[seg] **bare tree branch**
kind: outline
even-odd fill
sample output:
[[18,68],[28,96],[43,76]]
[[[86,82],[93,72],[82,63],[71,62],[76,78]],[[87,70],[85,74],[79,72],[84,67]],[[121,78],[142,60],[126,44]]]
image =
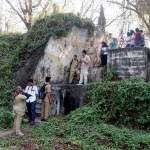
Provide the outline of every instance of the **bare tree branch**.
[[40,5],[42,0],[39,0],[37,4],[33,5],[32,8],[38,7]]

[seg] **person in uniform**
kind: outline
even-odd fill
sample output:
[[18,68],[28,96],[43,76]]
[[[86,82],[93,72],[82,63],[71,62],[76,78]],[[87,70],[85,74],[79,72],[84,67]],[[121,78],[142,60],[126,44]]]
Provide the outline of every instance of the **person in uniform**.
[[78,82],[80,78],[80,73],[78,67],[79,69],[79,63],[77,57],[77,55],[74,55],[74,57],[70,63],[68,67],[68,68],[70,72],[69,80],[69,84],[71,84],[75,73],[77,74],[77,78]]
[[83,50],[82,53],[82,57],[80,61],[81,65],[81,69],[80,78],[79,84],[76,85],[82,85],[83,81],[85,86],[87,83],[88,70],[91,62],[90,58],[87,54],[86,56],[86,50]]
[[42,101],[42,106],[41,117],[41,121],[47,121],[49,116],[50,106],[51,103],[52,105],[52,99],[50,94],[51,92],[51,84],[50,86],[51,77],[47,77],[45,78],[46,84],[45,82],[46,87],[45,85],[45,91],[46,95],[44,99]]
[[[21,124],[23,117],[23,116],[25,113],[26,103],[26,99],[30,97],[29,96],[26,92],[25,94],[25,90],[20,90],[20,86],[16,88],[16,94],[14,102],[15,100],[14,113],[15,111],[14,125],[14,131],[13,131],[16,135],[21,136],[25,135],[20,131],[20,129]],[[23,92],[25,95],[22,95]]]
[[94,60],[97,52],[95,47],[94,46],[94,42],[92,40],[90,43],[90,47],[88,47],[87,52],[88,56],[89,55],[91,62],[90,67],[93,68],[94,66]]

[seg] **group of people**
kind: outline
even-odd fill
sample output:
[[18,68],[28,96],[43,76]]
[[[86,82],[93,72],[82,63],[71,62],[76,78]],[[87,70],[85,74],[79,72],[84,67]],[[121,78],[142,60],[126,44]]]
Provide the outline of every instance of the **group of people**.
[[[70,72],[69,79],[69,84],[72,84],[73,79],[75,74],[77,75],[77,79],[79,82],[78,86],[79,85],[83,85],[82,84],[86,85],[87,83],[87,78],[89,69],[91,68],[105,66],[107,63],[107,52],[109,48],[108,47],[106,43],[106,42],[103,41],[101,44],[102,44],[101,49],[100,55],[99,57],[98,52],[96,48],[95,46],[94,48],[94,44],[92,40],[90,43],[90,47],[87,48],[89,49],[82,51],[82,56],[80,60],[77,59],[77,55],[74,55],[74,57],[69,64],[68,69],[69,74]],[[100,58],[101,60],[101,66],[100,63]]]
[[[33,83],[33,79],[29,79],[28,81],[28,85],[24,91],[21,87],[22,86],[17,86],[15,91],[13,91],[12,95],[14,103],[13,109],[15,117],[14,118],[14,133],[19,136],[23,136],[24,135],[20,130],[21,123],[23,118],[23,116],[25,113],[26,107],[28,112],[28,117],[29,117],[28,121],[30,124],[31,125],[35,125],[35,119],[36,103],[38,99],[38,89]],[[42,106],[41,117],[41,121],[47,121],[47,120],[49,116],[50,104],[52,104],[52,99],[50,94],[51,92],[51,87],[50,85],[51,77],[47,77],[46,76],[44,85],[45,91],[45,96],[43,100],[42,98]]]
[[143,30],[139,30],[137,27],[134,32],[134,30],[132,30],[129,32],[127,32],[127,37],[125,39],[126,43],[126,47],[138,47],[143,46],[141,47],[145,46],[145,38],[143,32]]

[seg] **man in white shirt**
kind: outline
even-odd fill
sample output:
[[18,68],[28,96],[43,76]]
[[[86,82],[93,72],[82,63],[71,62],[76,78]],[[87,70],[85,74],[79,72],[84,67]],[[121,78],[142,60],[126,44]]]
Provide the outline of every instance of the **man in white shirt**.
[[36,124],[35,123],[35,114],[36,106],[36,102],[38,95],[38,88],[37,87],[33,85],[33,79],[29,79],[28,81],[28,85],[25,90],[26,93],[31,95],[33,96],[28,97],[30,98],[26,100],[26,104],[28,112],[29,118],[29,123],[32,125]]
[[81,69],[80,78],[79,84],[76,85],[82,85],[83,81],[85,86],[87,83],[88,70],[91,62],[90,58],[87,54],[86,56],[86,50],[83,50],[82,53],[82,57],[80,61],[81,65]]

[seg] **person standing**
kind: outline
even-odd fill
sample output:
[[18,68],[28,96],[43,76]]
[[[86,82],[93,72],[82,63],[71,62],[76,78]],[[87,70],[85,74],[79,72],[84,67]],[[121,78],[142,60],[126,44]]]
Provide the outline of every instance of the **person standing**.
[[29,97],[30,98],[26,100],[26,104],[28,112],[29,119],[29,123],[32,125],[35,125],[35,117],[36,105],[36,101],[38,97],[38,88],[34,85],[33,84],[33,79],[29,79],[28,81],[28,85],[25,90],[26,93],[31,95],[33,96]]
[[143,32],[143,30],[140,30],[141,36],[140,46],[144,47],[145,45],[145,38]]
[[13,131],[16,135],[21,136],[25,135],[20,131],[20,128],[23,117],[24,113],[25,115],[26,100],[28,98],[27,94],[26,96],[21,94],[26,92],[24,90],[20,90],[20,87],[17,87],[16,89],[15,100],[14,98],[15,103],[14,110],[15,114],[14,123],[14,131]]
[[95,47],[94,46],[94,42],[92,40],[90,43],[90,46],[87,50],[87,54],[89,55],[91,62],[90,67],[93,68],[94,64],[94,60],[97,52]]
[[107,57],[108,47],[106,43],[106,42],[103,41],[101,44],[102,44],[102,46],[100,54],[102,66],[105,66],[107,63]]
[[131,46],[131,33],[129,32],[127,32],[127,37],[125,38],[126,44],[126,48],[132,47]]
[[140,30],[137,28],[135,30],[136,32],[134,42],[135,42],[134,45],[135,47],[139,47],[140,46],[141,36]]
[[87,83],[88,70],[91,62],[90,58],[87,54],[86,56],[86,50],[83,50],[82,53],[82,57],[80,61],[81,65],[81,69],[80,78],[79,84],[76,85],[82,85],[83,81],[85,86]]
[[77,57],[77,55],[74,55],[74,57],[70,63],[68,68],[70,72],[69,80],[69,84],[71,84],[75,73],[77,74],[77,78],[78,82],[80,78],[80,73],[78,67],[79,69],[79,63]]
[[110,49],[116,49],[117,48],[115,42],[113,40],[110,44]]
[[50,106],[51,103],[52,105],[52,99],[50,94],[51,92],[51,84],[50,86],[51,77],[46,77],[45,80],[46,81],[45,86],[45,91],[46,95],[44,99],[42,101],[42,106],[41,117],[41,121],[47,121],[49,116]]
[[133,47],[134,47],[134,44],[135,34],[134,30],[130,30],[131,39],[130,46]]

